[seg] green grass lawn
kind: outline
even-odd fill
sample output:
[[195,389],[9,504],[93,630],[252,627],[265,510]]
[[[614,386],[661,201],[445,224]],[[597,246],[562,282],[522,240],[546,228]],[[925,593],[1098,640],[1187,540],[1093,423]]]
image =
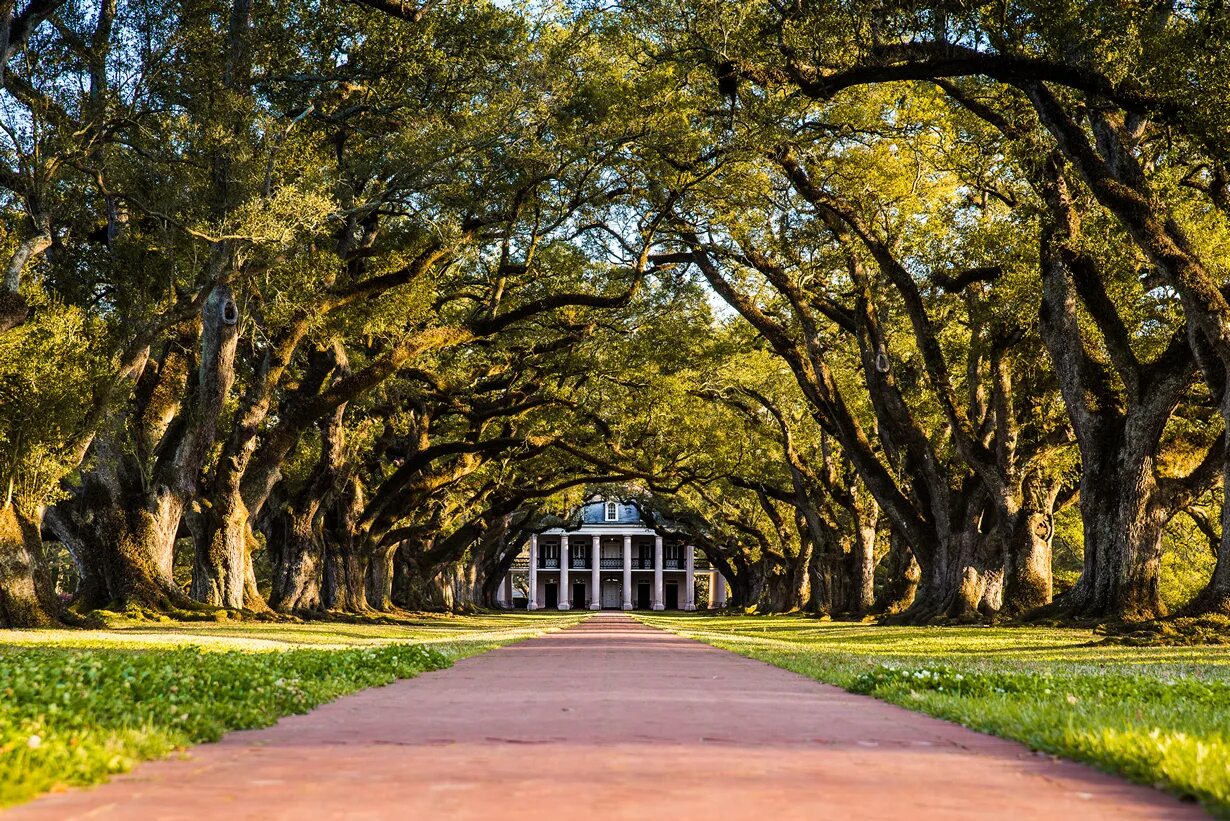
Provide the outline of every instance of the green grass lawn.
[[586,615],[511,613],[461,617],[426,615],[381,624],[232,622],[177,624],[137,624],[90,631],[50,630],[0,631],[0,808],[64,786],[91,784],[187,745],[217,739],[230,730],[267,726],[286,714],[301,713],[341,695],[449,666],[453,660],[578,622]]
[[637,616],[645,622],[833,684],[993,734],[1022,741],[1033,748],[1079,760],[1201,802],[1213,813],[1230,819],[1230,648],[1224,646],[1184,647],[1134,647],[1105,645],[1089,630],[1053,628],[895,627],[825,621],[801,616]]

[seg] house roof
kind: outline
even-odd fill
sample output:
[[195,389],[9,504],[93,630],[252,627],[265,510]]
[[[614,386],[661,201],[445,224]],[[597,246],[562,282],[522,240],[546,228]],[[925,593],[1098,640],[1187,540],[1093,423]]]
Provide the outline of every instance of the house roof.
[[[649,535],[654,532],[651,523],[645,521],[636,505],[622,501],[594,498],[579,506],[560,526],[550,528],[541,532],[545,535],[575,534],[581,531],[592,533],[612,532]],[[615,505],[614,518],[607,519],[607,504]]]

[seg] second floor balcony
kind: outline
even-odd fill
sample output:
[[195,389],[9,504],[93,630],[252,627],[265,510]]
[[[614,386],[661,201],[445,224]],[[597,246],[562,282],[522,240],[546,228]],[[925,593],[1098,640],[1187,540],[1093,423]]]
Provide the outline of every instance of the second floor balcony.
[[[557,570],[561,568],[561,560],[557,557],[550,557],[540,556],[537,565],[539,569],[546,569]],[[568,560],[567,567],[571,570],[579,570],[590,569],[590,565],[588,559],[583,557],[573,557]],[[603,567],[607,567],[604,563]]]
[[[654,570],[654,562],[652,557],[632,556],[628,567],[633,570]],[[623,557],[604,557],[599,559],[599,570],[624,570]],[[557,557],[538,556],[537,568],[543,570],[559,570],[561,566],[561,559]],[[592,570],[589,557],[569,557],[567,566],[569,570]],[[681,571],[686,569],[686,560],[682,558],[663,557],[663,570]],[[694,569],[698,572],[707,572],[713,568],[703,556],[698,555],[695,560]],[[522,563],[513,567],[525,568],[529,563]]]

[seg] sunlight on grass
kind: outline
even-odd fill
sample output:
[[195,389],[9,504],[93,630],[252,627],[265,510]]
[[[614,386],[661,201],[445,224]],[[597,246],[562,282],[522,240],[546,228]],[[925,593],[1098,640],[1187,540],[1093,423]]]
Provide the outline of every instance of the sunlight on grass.
[[297,623],[243,622],[238,621],[153,624],[146,622],[119,624],[103,630],[0,630],[0,653],[7,648],[28,647],[157,649],[193,645],[208,650],[272,651],[301,647],[336,649],[402,643],[427,644],[456,659],[519,640],[578,623],[586,614],[517,612],[466,616],[442,614],[422,614],[370,623],[317,622]]
[[344,694],[449,666],[454,660],[580,622],[588,615],[511,613],[475,616],[418,615],[391,623],[282,623],[236,622],[176,624],[135,624],[91,631],[43,630],[0,631],[0,808],[58,787],[91,784],[187,745],[217,739],[230,730],[267,726],[285,715],[304,712]]
[[800,616],[733,617],[637,615],[646,623],[833,684],[987,732],[1024,742],[1033,748],[1079,760],[1201,802],[1213,813],[1230,819],[1230,649],[1223,646],[1169,647],[1102,645],[1092,631],[1066,628],[896,627],[826,621]]

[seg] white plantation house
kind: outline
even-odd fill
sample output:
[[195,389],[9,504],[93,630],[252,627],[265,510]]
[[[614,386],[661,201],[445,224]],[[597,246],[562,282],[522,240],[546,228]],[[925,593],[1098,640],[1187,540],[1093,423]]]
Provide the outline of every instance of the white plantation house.
[[726,603],[726,582],[690,544],[658,534],[643,521],[635,505],[598,499],[585,503],[574,517],[575,525],[549,529],[531,536],[527,548],[514,564],[499,587],[498,600],[502,607],[513,607],[516,590],[528,591],[528,609],[549,609],[696,610],[695,581],[698,572],[709,576],[710,605],[720,607]]

